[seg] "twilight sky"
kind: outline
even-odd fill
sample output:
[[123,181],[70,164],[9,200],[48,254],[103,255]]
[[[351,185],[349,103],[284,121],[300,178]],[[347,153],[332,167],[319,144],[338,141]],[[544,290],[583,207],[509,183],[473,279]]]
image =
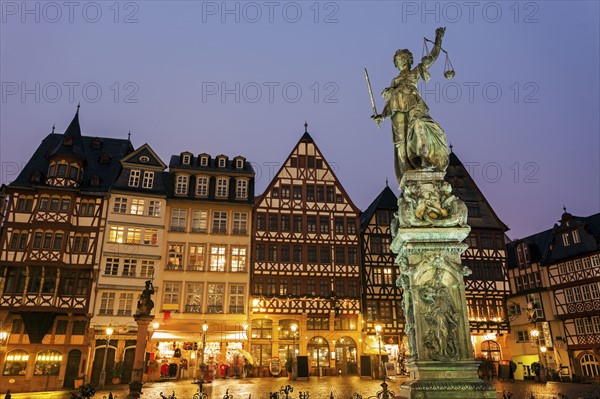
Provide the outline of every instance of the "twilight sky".
[[0,108],[0,183],[10,183],[54,123],[58,132],[63,132],[81,102],[80,119],[84,135],[125,138],[131,129],[134,147],[149,143],[164,161],[185,149],[197,153],[243,155],[253,162],[257,172],[257,193],[261,193],[303,133],[304,123],[357,206],[364,210],[385,185],[386,178],[395,186],[389,119],[378,130],[369,117],[372,113],[362,68],[368,68],[379,112],[384,104],[380,94],[396,74],[391,58],[398,47],[411,49],[418,63],[422,55],[423,37],[433,39],[436,26],[447,27],[443,47],[448,51],[457,76],[452,80],[444,79],[444,54],[430,69],[432,80],[419,88],[435,119],[442,125],[455,152],[466,166],[500,218],[510,227],[509,238],[523,237],[551,227],[561,216],[563,204],[572,214],[584,216],[600,211],[600,7],[598,1],[443,1],[254,1],[23,2],[2,0],[1,6],[0,51],[0,78],[2,85]]

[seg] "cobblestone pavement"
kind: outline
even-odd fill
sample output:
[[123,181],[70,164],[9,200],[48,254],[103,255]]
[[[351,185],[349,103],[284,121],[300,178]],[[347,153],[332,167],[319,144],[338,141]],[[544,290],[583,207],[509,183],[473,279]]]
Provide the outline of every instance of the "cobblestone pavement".
[[[381,390],[381,381],[355,376],[346,376],[342,377],[312,377],[307,381],[290,381],[286,378],[270,378],[220,379],[204,386],[209,399],[222,399],[228,390],[233,399],[268,399],[269,393],[289,384],[293,386],[293,391],[290,395],[290,399],[297,399],[300,392],[309,392],[309,398],[316,399],[328,399],[332,393],[335,399],[349,399],[354,393],[358,393],[365,399]],[[558,393],[566,395],[569,399],[586,398],[600,399],[600,385],[594,384],[549,383],[545,384],[526,381],[493,381],[492,383],[497,389],[499,399],[503,399],[503,391],[513,393],[513,399],[530,399],[533,393],[535,399],[559,399]],[[197,391],[197,386],[188,381],[181,381],[156,382],[144,384],[142,399],[160,399],[160,392],[167,396],[174,392],[178,399],[192,399],[193,394]],[[70,399],[70,393],[66,391],[54,391],[50,392],[21,393],[12,395],[12,399]],[[128,388],[125,384],[112,387],[113,399],[124,399],[128,392]],[[399,385],[403,382],[405,378],[395,378],[389,381],[389,389],[397,393]],[[94,399],[108,398],[109,390],[103,390],[96,393]],[[2,395],[5,390],[1,389]]]

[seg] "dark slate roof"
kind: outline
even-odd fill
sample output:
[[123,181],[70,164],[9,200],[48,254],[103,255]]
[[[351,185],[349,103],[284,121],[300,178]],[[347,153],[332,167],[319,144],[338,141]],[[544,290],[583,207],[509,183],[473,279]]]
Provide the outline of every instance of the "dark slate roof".
[[[510,268],[518,266],[516,255],[516,246],[522,242],[528,244],[531,260],[532,263],[551,264],[565,259],[577,257],[600,250],[600,213],[585,217],[574,216],[565,212],[561,218],[560,224],[555,224],[552,228],[518,240],[515,240],[507,244],[507,264]],[[565,247],[562,242],[562,233],[573,231],[576,227],[579,230],[580,242],[576,244],[572,243]]]
[[479,202],[481,217],[468,217],[468,224],[473,228],[500,229],[504,231],[509,229],[499,218],[494,211],[489,203],[457,156],[452,151],[449,155],[449,164],[445,179],[450,182],[453,188],[452,193],[463,201]]
[[[79,122],[79,105],[77,111],[73,119],[63,135],[63,138],[50,153],[49,156],[60,155],[73,155],[80,159],[85,159],[85,154],[84,145],[82,139],[81,130]],[[71,138],[72,142],[71,144],[65,144],[65,138]]]
[[361,229],[366,228],[373,216],[378,209],[383,209],[395,211],[398,209],[397,200],[396,196],[387,185],[369,206],[361,215]]
[[[80,136],[84,154],[85,166],[83,170],[84,174],[83,181],[79,190],[84,191],[107,191],[120,173],[121,167],[119,160],[134,149],[128,139],[102,138],[102,145],[98,148],[93,148],[91,142],[97,137],[92,137]],[[61,144],[64,138],[63,134],[51,133],[45,137],[19,175],[9,186],[16,187],[52,187],[44,183],[47,174],[49,163],[49,157]],[[31,183],[31,177],[34,172],[40,172],[41,178],[39,183]],[[90,186],[90,180],[96,176],[100,177],[100,183],[96,186]],[[101,163],[100,159],[102,154],[107,154],[111,157],[108,163]]]
[[517,259],[516,250],[517,245],[523,242],[527,244],[529,249],[531,262],[534,263],[541,263],[545,255],[545,253],[551,242],[553,234],[553,229],[549,229],[539,233],[517,240],[512,241],[506,245],[507,266],[509,269],[518,267],[518,263]]
[[191,156],[190,164],[185,164],[181,163],[181,155],[172,155],[170,159],[169,166],[169,170],[175,169],[195,171],[201,171],[220,172],[225,171],[229,174],[256,174],[250,161],[245,160],[243,169],[236,169],[234,159],[228,159],[225,169],[217,166],[217,159],[210,157],[209,162],[207,167],[201,166],[199,164],[199,157]]

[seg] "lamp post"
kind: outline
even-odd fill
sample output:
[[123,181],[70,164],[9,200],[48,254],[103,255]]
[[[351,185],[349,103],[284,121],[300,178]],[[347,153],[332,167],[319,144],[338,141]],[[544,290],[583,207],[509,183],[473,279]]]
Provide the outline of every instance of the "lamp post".
[[107,336],[103,361],[102,369],[100,375],[99,385],[99,389],[103,389],[105,385],[106,375],[106,366],[108,351],[110,340],[110,338],[114,331],[112,327],[107,327],[105,331]]
[[208,329],[208,325],[205,320],[202,326],[202,332],[203,330],[202,339],[202,343],[201,360],[201,364],[205,365],[205,355],[206,337],[206,333]]
[[297,380],[297,362],[296,341],[296,335],[298,328],[299,327],[295,324],[291,324],[290,328],[292,332],[293,344],[293,349],[292,370],[292,380]]
[[380,374],[382,377],[383,382],[385,383],[386,378],[385,374],[385,370],[383,366],[383,364],[381,352],[381,335],[382,327],[380,324],[376,324],[378,325],[375,325],[376,334],[378,342],[379,358],[380,362],[379,367]]

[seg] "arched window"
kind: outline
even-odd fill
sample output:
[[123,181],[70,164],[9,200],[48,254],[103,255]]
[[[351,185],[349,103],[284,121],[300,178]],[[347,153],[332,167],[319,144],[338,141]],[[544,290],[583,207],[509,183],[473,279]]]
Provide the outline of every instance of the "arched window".
[[590,353],[585,353],[581,358],[580,362],[582,370],[584,376],[589,377],[595,377],[600,376],[600,366],[598,360],[596,356]]
[[61,362],[62,362],[62,353],[54,350],[46,350],[39,352],[36,358],[36,362],[34,368],[34,376],[55,376],[59,374]]
[[2,376],[25,376],[27,367],[27,363],[29,359],[29,354],[26,350],[17,349],[7,353],[3,372]]
[[499,344],[495,341],[491,340],[484,340],[481,345],[481,351],[483,356],[487,359],[497,362],[501,360],[501,353]]
[[307,349],[311,364],[312,367],[329,367],[329,346],[327,341],[323,337],[315,336],[308,342]]

